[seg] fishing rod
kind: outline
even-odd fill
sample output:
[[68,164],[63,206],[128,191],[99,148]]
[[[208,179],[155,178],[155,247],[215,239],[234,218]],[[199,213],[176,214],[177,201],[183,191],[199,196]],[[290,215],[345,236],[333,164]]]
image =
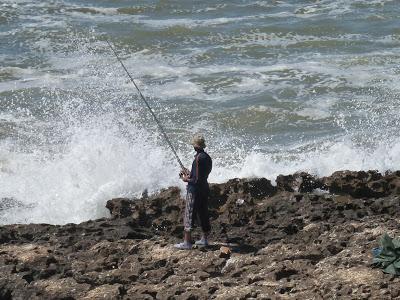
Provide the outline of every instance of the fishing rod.
[[129,73],[127,69],[120,58],[119,57],[114,48],[108,40],[106,37],[105,39],[108,45],[119,62],[127,74],[130,80],[133,84],[137,90],[141,98],[142,99],[149,110],[162,134],[172,151],[182,170],[186,170],[171,142],[164,129],[151,107],[141,92],[130,73]]

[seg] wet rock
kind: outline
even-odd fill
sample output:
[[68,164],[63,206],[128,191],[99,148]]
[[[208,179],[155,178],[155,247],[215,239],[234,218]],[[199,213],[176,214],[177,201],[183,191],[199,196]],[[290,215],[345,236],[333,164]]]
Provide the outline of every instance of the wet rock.
[[307,173],[303,172],[299,172],[292,175],[279,175],[276,180],[278,190],[283,191],[294,192],[307,193],[311,192],[316,189],[321,189],[326,188],[322,181],[318,178]]
[[383,177],[379,172],[375,171],[367,171],[369,172],[361,171],[357,172],[351,171],[340,171],[332,174],[331,176],[323,178],[323,182],[328,188],[331,193],[342,194],[347,194],[353,197],[358,198],[372,198],[383,197],[390,194],[387,181]]
[[124,218],[130,216],[134,213],[134,211],[138,209],[137,202],[140,200],[136,199],[120,198],[116,198],[111,200],[107,201],[106,207],[110,212],[112,217],[115,218]]
[[249,197],[255,199],[262,199],[262,198],[274,195],[276,192],[276,188],[272,185],[270,181],[264,178],[257,178],[253,179],[235,179],[229,180],[226,184],[225,189],[229,188],[229,193],[232,194],[239,194],[237,195],[243,194],[244,198]]

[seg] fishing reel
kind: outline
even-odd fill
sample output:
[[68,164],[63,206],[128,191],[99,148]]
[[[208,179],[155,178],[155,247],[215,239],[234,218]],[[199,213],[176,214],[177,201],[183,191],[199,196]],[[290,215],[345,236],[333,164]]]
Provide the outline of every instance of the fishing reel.
[[179,176],[181,178],[184,176],[188,176],[190,175],[190,171],[186,168],[184,168],[180,171]]

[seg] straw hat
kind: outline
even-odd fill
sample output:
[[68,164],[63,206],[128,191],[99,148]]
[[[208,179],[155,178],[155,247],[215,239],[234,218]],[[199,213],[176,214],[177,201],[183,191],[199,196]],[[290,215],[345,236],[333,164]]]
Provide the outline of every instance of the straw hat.
[[192,139],[191,144],[196,147],[204,149],[205,148],[206,148],[205,140],[203,136],[204,135],[199,134],[195,134]]

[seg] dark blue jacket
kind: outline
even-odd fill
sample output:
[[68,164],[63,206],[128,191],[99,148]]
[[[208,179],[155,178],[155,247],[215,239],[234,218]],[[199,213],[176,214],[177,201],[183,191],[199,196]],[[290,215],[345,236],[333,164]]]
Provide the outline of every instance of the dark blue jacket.
[[209,187],[207,180],[210,173],[212,169],[212,160],[210,156],[203,150],[197,150],[192,166],[190,176],[188,183],[188,190],[195,192],[203,192],[208,193]]

